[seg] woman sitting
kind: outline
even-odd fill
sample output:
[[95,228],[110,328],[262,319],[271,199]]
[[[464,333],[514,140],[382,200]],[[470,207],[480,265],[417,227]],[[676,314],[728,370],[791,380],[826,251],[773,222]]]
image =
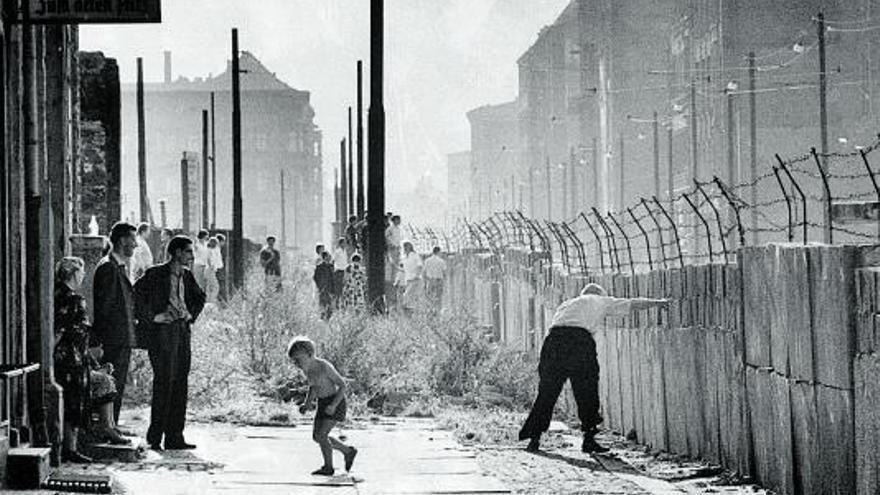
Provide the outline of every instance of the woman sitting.
[[107,369],[98,367],[97,360],[103,352],[100,347],[90,347],[90,326],[87,319],[85,299],[76,292],[84,278],[84,261],[76,257],[65,257],[57,263],[55,277],[55,324],[54,369],[55,379],[63,389],[64,415],[64,426],[62,460],[72,462],[92,462],[90,458],[78,452],[77,441],[79,429],[88,426],[91,407],[100,412],[101,424],[97,431],[101,439],[116,444],[126,444],[131,442],[118,434],[113,421],[113,399],[115,395],[115,384]]

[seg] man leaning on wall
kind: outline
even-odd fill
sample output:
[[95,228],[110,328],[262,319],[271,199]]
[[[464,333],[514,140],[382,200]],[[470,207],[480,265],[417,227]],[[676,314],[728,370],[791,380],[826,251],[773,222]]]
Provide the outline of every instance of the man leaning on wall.
[[566,380],[570,380],[576,403],[583,433],[582,451],[586,453],[600,453],[609,450],[595,441],[595,436],[603,419],[599,413],[599,369],[594,332],[604,324],[604,319],[609,316],[626,316],[632,311],[668,306],[668,299],[618,298],[608,296],[604,288],[597,284],[591,283],[584,288],[579,296],[565,301],[557,309],[552,320],[550,330],[542,346],[539,364],[539,391],[531,411],[519,434],[519,440],[530,439],[526,450],[533,452],[539,450],[541,434],[548,430],[556,401]]

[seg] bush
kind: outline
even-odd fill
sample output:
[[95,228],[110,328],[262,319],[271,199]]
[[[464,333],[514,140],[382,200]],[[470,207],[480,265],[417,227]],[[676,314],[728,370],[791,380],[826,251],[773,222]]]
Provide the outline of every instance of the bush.
[[[310,272],[301,268],[287,270],[281,292],[265,285],[261,272],[250,272],[244,291],[239,291],[222,309],[209,304],[193,329],[193,358],[190,379],[190,402],[203,419],[252,422],[266,422],[270,417],[283,418],[292,408],[281,404],[302,399],[307,389],[303,374],[286,355],[286,347],[293,335],[307,335],[316,342],[317,354],[331,362],[349,382],[352,410],[357,414],[367,403],[387,414],[434,415],[445,405],[494,406],[519,410],[529,406],[537,389],[536,359],[527,354],[490,341],[465,306],[437,312],[425,307],[406,315],[397,312],[375,317],[362,310],[337,311],[328,322],[320,320]],[[133,386],[127,396],[148,402],[151,371],[145,354],[132,367]]]

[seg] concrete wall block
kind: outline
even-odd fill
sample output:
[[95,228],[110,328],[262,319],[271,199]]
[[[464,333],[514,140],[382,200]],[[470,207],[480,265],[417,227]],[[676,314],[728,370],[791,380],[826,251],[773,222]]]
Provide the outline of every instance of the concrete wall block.
[[856,280],[856,333],[857,353],[870,353],[877,350],[876,327],[876,319],[878,306],[877,301],[878,295],[878,277],[880,277],[880,268],[864,268],[856,270],[855,276]]
[[855,493],[856,474],[855,470],[854,405],[854,391],[816,385],[818,447],[818,468],[814,472],[813,480],[816,493],[835,495],[849,495]]
[[759,367],[767,367],[771,366],[770,353],[770,317],[768,313],[766,302],[769,297],[768,283],[766,279],[765,259],[769,254],[767,249],[763,247],[746,247],[742,249],[739,261],[742,271],[743,305],[746,358],[748,364]]
[[819,495],[814,479],[819,463],[817,413],[815,387],[812,383],[800,382],[792,382],[790,389],[790,395],[793,449],[793,460],[798,467],[796,476],[794,480],[796,493],[807,495]]
[[862,354],[857,357],[854,364],[855,384],[855,409],[856,485],[858,495],[876,495],[880,482],[880,357],[876,354]]
[[850,246],[817,246],[809,248],[810,275],[812,295],[812,313],[816,380],[825,385],[845,389],[852,389],[852,361],[854,357],[855,341],[855,309],[852,303],[855,299],[855,271],[858,254],[857,248]]
[[749,433],[753,447],[755,478],[761,484],[769,484],[773,478],[771,473],[774,450],[772,443],[773,433],[772,404],[770,396],[769,376],[770,372],[766,370],[760,370],[750,366],[746,371],[746,377],[749,413],[750,429]]
[[773,446],[773,455],[771,459],[771,471],[772,480],[769,486],[775,490],[779,495],[794,495],[798,493],[795,488],[794,477],[793,445],[792,430],[792,419],[789,386],[789,379],[776,373],[770,373],[769,379],[772,404],[771,408],[773,415],[771,419],[773,430],[772,442]]

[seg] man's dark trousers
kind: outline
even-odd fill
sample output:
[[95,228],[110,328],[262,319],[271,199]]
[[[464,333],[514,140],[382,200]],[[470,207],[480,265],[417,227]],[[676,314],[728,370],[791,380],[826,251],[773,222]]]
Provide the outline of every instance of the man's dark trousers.
[[116,393],[114,399],[114,423],[118,425],[118,421],[125,389],[130,363],[132,349],[130,345],[120,343],[105,347],[102,362],[107,363],[111,363],[113,367],[113,371],[112,375],[116,383]]
[[164,433],[166,445],[183,442],[183,432],[187,407],[188,379],[191,361],[191,349],[190,344],[191,334],[189,324],[183,320],[168,324],[156,324],[154,338],[149,345],[148,352],[154,376],[153,381],[150,424],[146,438],[150,445],[160,444]]
[[215,270],[215,276],[218,283],[218,292],[217,297],[219,302],[225,302],[227,298],[226,297],[226,290],[227,292],[226,283],[226,275],[225,268]]
[[567,379],[571,380],[572,388],[578,408],[582,431],[592,431],[602,420],[599,411],[599,398],[598,391],[599,367],[596,352],[596,344],[591,334],[585,329],[573,327],[553,327],[544,341],[541,351],[539,366],[539,387],[538,396],[526,421],[519,434],[519,439],[537,438],[549,428],[553,410],[564,383]]

